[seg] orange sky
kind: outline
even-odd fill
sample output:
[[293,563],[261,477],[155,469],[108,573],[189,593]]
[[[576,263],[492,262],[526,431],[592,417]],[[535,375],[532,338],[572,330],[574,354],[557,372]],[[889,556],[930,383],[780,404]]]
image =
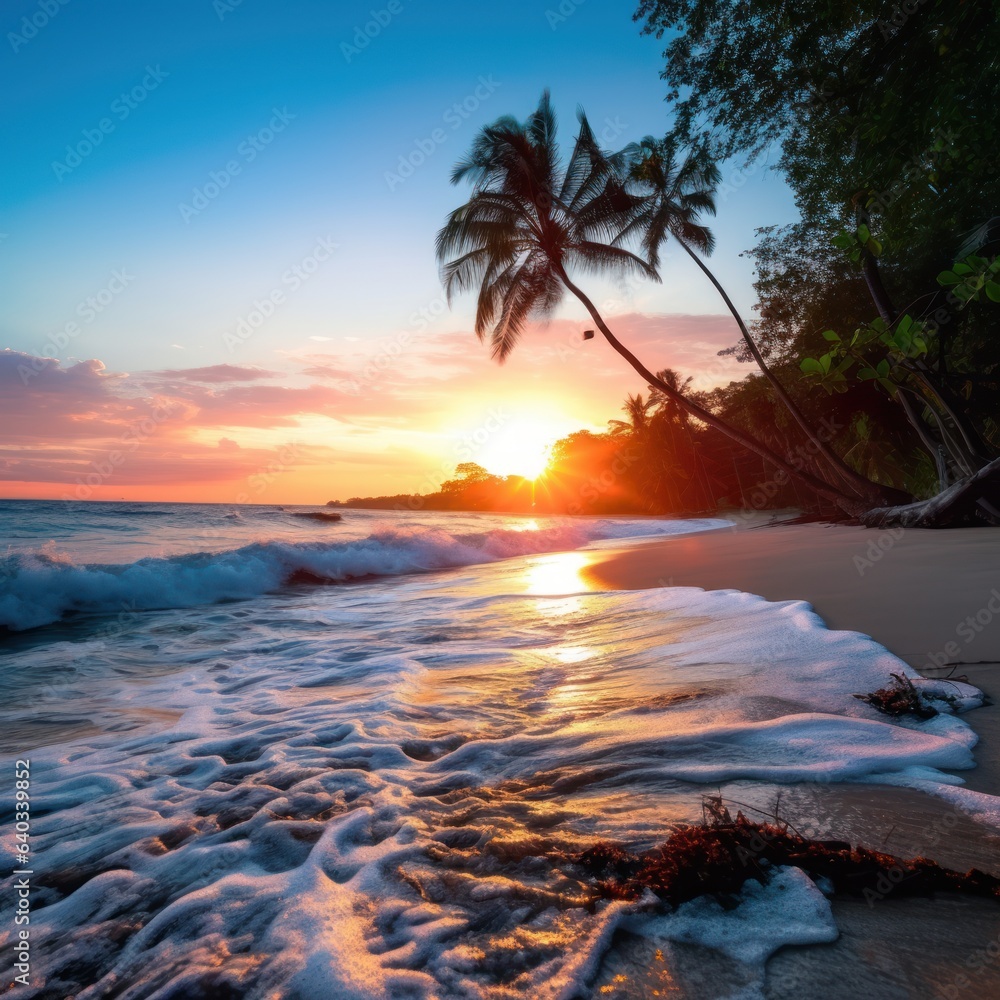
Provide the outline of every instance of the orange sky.
[[[314,353],[277,351],[267,367],[234,363],[156,371],[113,372],[95,360],[63,365],[10,351],[0,353],[1,415],[6,432],[0,456],[1,492],[7,497],[203,501],[230,503],[317,503],[358,495],[431,491],[463,461],[476,461],[498,474],[534,473],[544,447],[574,429],[601,430],[618,413],[625,394],[643,389],[641,381],[602,340],[582,341],[583,323],[565,318],[531,330],[508,364],[499,367],[470,332],[404,332],[372,344],[358,341],[329,354],[319,342]],[[652,368],[674,366],[706,388],[745,374],[746,368],[715,354],[735,340],[732,320],[721,316],[647,316],[636,313],[610,317],[612,327]]]

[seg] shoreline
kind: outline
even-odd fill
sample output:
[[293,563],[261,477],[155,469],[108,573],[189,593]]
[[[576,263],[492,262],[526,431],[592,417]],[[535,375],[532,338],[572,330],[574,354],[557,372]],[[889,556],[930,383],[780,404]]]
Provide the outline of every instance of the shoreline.
[[773,601],[802,600],[810,603],[831,629],[863,632],[912,666],[926,670],[1000,663],[1000,532],[993,528],[877,530],[842,525],[767,523],[761,519],[724,529],[646,541],[627,548],[599,550],[584,576],[599,589],[648,589],[663,586],[693,586],[707,590],[738,589]]
[[[807,601],[831,629],[864,632],[926,676],[965,675],[994,701],[963,715],[978,737],[974,770],[956,772],[968,789],[996,796],[1000,791],[1000,627],[1000,598],[978,632],[966,620],[988,606],[993,592],[1000,594],[1000,532],[990,529],[882,531],[823,523],[787,524],[765,516],[741,516],[734,527],[594,551],[579,575],[594,590],[637,590],[668,586],[742,590],[774,601]],[[833,944],[782,948],[768,960],[764,996],[769,1000],[794,1000],[805,995],[840,1000],[866,995],[884,1000],[966,997],[1000,992],[1000,963],[994,958],[1000,937],[1000,916],[995,902],[938,894],[931,900],[834,900],[832,907],[841,935]],[[1000,831],[968,815],[947,800],[924,791],[891,785],[839,783],[822,787],[782,786],[782,815],[794,823],[820,820],[833,837],[903,857],[925,856],[960,871],[975,868],[1000,874]],[[629,972],[639,989],[612,991],[612,1000],[637,1000],[671,979],[659,953],[640,938],[634,942]],[[973,632],[968,642],[957,630],[964,622]]]
[[581,574],[588,585],[600,590],[631,590],[688,586],[711,590],[737,589],[775,601],[807,601],[830,629],[865,633],[927,677],[965,676],[994,702],[964,716],[981,740],[976,747],[977,770],[963,773],[968,788],[994,795],[1000,793],[1000,532],[993,528],[876,530],[854,526],[777,523],[756,515],[731,528],[640,542],[629,548],[599,550]]

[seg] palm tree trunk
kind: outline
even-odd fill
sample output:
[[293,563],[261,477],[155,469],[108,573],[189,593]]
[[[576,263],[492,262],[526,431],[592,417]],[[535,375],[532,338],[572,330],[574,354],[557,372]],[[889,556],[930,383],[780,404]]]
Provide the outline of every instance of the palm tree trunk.
[[758,367],[767,379],[781,401],[814,447],[851,490],[866,500],[875,504],[884,504],[888,502],[908,502],[912,498],[900,492],[894,501],[886,488],[874,483],[848,465],[818,436],[805,416],[766,363],[735,305],[713,273],[695,252],[682,241],[678,240],[683,249],[709,279],[724,301],[737,323],[744,341]]
[[692,401],[655,375],[615,337],[592,302],[571,280],[560,265],[558,274],[568,290],[581,301],[608,342],[630,365],[643,378],[704,423],[716,429],[788,475],[798,479],[807,485],[816,493],[831,501],[847,513],[857,515],[868,509],[869,505],[789,463],[767,447]]

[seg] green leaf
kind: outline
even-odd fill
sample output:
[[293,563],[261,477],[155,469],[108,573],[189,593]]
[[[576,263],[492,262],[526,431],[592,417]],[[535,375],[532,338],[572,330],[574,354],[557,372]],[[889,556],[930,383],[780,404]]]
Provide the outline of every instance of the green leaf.
[[990,280],[986,282],[985,289],[987,295],[990,300],[994,302],[1000,302],[1000,283]]
[[857,237],[860,242],[864,244],[870,240],[871,236],[870,229],[864,224],[858,225],[857,233]]
[[871,380],[877,378],[878,376],[877,372],[870,367],[860,368],[857,374],[860,379],[865,380]]
[[800,363],[800,367],[803,372],[807,374],[814,374],[819,375],[823,374],[823,369],[819,361],[813,358],[806,357]]
[[835,331],[831,330],[825,330],[822,335],[827,341],[838,343],[842,340],[840,337]]
[[878,363],[876,370],[878,374],[882,379],[888,376],[890,371],[890,365],[887,359],[883,359]]

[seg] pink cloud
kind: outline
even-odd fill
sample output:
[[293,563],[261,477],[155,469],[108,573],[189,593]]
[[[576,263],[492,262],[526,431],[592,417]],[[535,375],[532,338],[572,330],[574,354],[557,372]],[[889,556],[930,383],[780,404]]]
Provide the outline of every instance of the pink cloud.
[[283,373],[266,370],[251,366],[243,366],[228,364],[217,364],[217,365],[186,369],[169,369],[157,372],[148,373],[150,377],[159,377],[168,380],[177,380],[206,383],[248,382],[280,378]]
[[[532,325],[506,366],[498,366],[472,332],[425,333],[395,340],[353,344],[343,352],[288,356],[286,373],[260,367],[226,364],[125,374],[108,372],[102,362],[93,359],[69,365],[8,350],[0,353],[0,479],[6,483],[76,484],[120,454],[112,480],[116,485],[157,486],[239,482],[274,460],[274,451],[242,443],[237,429],[286,429],[291,440],[304,420],[316,415],[337,421],[329,445],[304,449],[296,465],[355,470],[338,492],[345,495],[405,488],[422,461],[408,442],[359,456],[356,443],[382,431],[430,432],[445,437],[463,412],[473,421],[481,408],[513,400],[559,408],[582,425],[599,426],[618,413],[626,393],[644,390],[640,378],[599,338],[584,342],[581,334],[590,324],[560,319],[546,325]],[[727,316],[650,316],[635,313],[609,317],[610,328],[654,370],[669,367],[696,377],[697,388],[707,388],[746,376],[749,369],[717,354],[739,335]],[[225,428],[223,436],[203,432]]]

